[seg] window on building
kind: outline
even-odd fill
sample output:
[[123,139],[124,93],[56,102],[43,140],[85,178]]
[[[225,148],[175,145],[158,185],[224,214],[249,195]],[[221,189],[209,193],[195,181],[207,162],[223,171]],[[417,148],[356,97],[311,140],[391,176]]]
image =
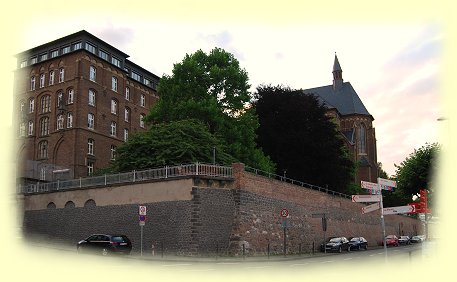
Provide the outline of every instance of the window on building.
[[52,50],[51,53],[51,58],[54,58],[58,56],[59,54],[58,48],[57,50]]
[[29,99],[29,113],[33,113],[34,111],[35,106],[35,102],[34,98],[30,98],[32,99]]
[[94,155],[94,140],[92,139],[88,139],[88,154],[90,155]]
[[32,136],[34,131],[34,123],[33,121],[29,121],[28,124],[28,136]]
[[27,67],[27,60],[23,60],[22,62],[21,60],[20,67],[21,68]]
[[40,119],[40,132],[41,136],[45,136],[49,135],[49,119],[48,117],[44,117]]
[[140,99],[140,105],[143,107],[145,107],[145,95],[143,94],[141,94]]
[[34,76],[32,76],[30,80],[30,90],[33,91],[36,89],[36,77]]
[[126,107],[124,113],[124,119],[126,122],[130,122],[130,109]]
[[48,56],[48,55],[46,52],[45,54],[41,54],[40,57],[40,61],[44,61],[47,60]]
[[94,114],[90,113],[88,113],[88,128],[90,129],[94,129],[95,118]]
[[56,107],[59,109],[63,107],[63,92],[59,91],[57,94]]
[[127,87],[125,89],[125,98],[126,100],[130,100],[130,89],[131,88]]
[[38,58],[36,56],[31,58],[31,63],[32,65],[37,63],[38,62]]
[[48,142],[46,141],[41,141],[38,146],[38,157],[39,159],[43,159],[48,158]]
[[112,99],[111,102],[111,113],[117,115],[118,107],[118,102],[114,99]]
[[50,95],[46,95],[41,98],[41,113],[47,113],[51,111],[51,97]]
[[61,114],[57,116],[57,130],[65,129],[64,128],[64,116]]
[[26,133],[26,127],[25,122],[21,122],[23,123],[20,123],[19,128],[19,137],[25,137]]
[[77,42],[73,44],[73,50],[78,50],[82,48],[82,42]]
[[116,92],[117,92],[118,88],[118,80],[117,78],[113,76],[112,79],[112,90]]
[[108,53],[102,50],[99,50],[99,57],[107,61],[108,61]]
[[54,83],[55,73],[54,71],[50,71],[49,76],[49,85],[53,85]]
[[67,104],[73,104],[74,100],[74,89],[69,89],[68,91],[68,95]]
[[146,114],[140,114],[140,127],[143,128],[145,127],[145,121],[144,123],[145,115]]
[[151,86],[151,81],[149,79],[145,78],[144,77],[143,81],[145,85],[150,86]]
[[112,64],[113,64],[118,67],[120,68],[121,67],[120,62],[120,60],[114,57],[112,57],[111,60]]
[[96,99],[96,95],[94,91],[91,88],[89,91],[88,102],[88,104],[92,106],[95,106]]
[[67,112],[67,128],[72,128],[73,126],[73,115],[70,111],[68,114]]
[[23,115],[25,106],[25,102],[23,100],[21,101],[20,102],[20,109],[21,115]]
[[86,42],[85,47],[86,50],[94,54],[96,54],[96,47],[90,43]]
[[92,81],[96,81],[96,68],[94,66],[90,66],[89,80],[90,79]]
[[132,79],[139,81],[141,81],[141,76],[138,74],[132,71]]
[[124,141],[127,142],[129,133],[129,130],[128,129],[124,129]]
[[42,88],[45,86],[45,75],[44,73],[40,75],[40,83],[39,87]]
[[[40,180],[46,180],[46,177],[47,171],[46,167],[41,167],[40,172]],[[47,155],[47,150],[46,153]]]
[[71,49],[70,46],[66,46],[62,48],[62,54],[66,54],[70,52]]
[[116,146],[112,145],[111,146],[110,150],[111,152],[111,160],[115,160],[116,158]]
[[361,154],[366,154],[366,128],[364,124],[360,124],[358,128],[358,147],[358,153]]
[[94,171],[94,162],[92,161],[87,161],[87,170],[88,176],[92,176]]
[[112,121],[111,124],[110,135],[112,136],[116,136],[117,134],[117,126],[116,122]]
[[59,83],[65,82],[64,81],[65,74],[65,70],[64,68],[60,68],[59,71]]

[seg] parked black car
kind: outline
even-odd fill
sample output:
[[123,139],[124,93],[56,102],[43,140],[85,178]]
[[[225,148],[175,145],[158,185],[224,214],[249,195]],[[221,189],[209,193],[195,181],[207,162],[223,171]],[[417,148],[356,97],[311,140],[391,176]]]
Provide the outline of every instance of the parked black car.
[[359,250],[363,249],[367,250],[368,246],[368,244],[367,240],[363,237],[353,237],[349,239],[348,245],[348,251],[355,250]]
[[424,241],[425,237],[426,236],[422,236],[418,235],[419,236],[413,236],[410,240],[411,243],[422,243]]
[[321,245],[321,251],[325,251],[329,252],[333,251],[342,252],[342,250],[348,250],[349,246],[349,242],[347,238],[345,237],[331,237],[326,243]]
[[400,236],[398,239],[399,244],[401,245],[404,244],[402,245],[407,245],[411,244],[410,237],[408,236]]
[[77,245],[77,249],[78,253],[97,253],[105,256],[109,254],[121,254],[130,255],[132,248],[132,244],[128,237],[124,235],[110,234],[93,234],[87,238],[78,242]]

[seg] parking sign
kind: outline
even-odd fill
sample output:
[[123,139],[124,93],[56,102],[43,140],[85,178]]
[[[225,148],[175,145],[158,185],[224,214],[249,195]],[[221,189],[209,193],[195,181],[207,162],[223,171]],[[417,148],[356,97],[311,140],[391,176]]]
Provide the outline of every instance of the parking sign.
[[147,214],[147,210],[146,206],[139,206],[139,215],[145,215]]

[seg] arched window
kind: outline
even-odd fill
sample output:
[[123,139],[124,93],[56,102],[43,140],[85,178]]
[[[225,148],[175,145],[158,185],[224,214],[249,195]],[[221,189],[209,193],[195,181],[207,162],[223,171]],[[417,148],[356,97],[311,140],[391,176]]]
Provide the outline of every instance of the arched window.
[[73,104],[74,98],[74,91],[73,89],[69,89],[68,91],[68,95],[67,104]]
[[63,107],[63,93],[64,92],[60,91],[57,93],[57,97],[56,106],[58,109]]
[[91,81],[95,81],[96,79],[96,68],[94,66],[90,66],[89,78]]
[[88,139],[88,154],[90,155],[94,155],[94,140],[92,139]]
[[48,157],[48,142],[46,141],[41,141],[38,146],[38,158],[40,159],[44,159]]
[[87,200],[84,204],[85,209],[86,208],[91,207],[96,207],[96,202],[92,199]]
[[49,204],[48,202],[47,209],[56,209],[56,206],[54,202],[50,202]]
[[64,116],[61,114],[57,116],[57,130],[65,129],[64,128]]
[[44,117],[40,119],[40,132],[41,136],[44,136],[49,135],[49,119],[48,117]]
[[144,123],[145,115],[146,114],[140,114],[140,127],[143,128],[145,127],[145,121]]
[[358,149],[358,153],[361,154],[366,154],[366,128],[364,124],[362,122],[358,127]]
[[75,208],[75,205],[73,201],[67,201],[65,205],[65,208]]
[[112,99],[111,102],[111,113],[117,115],[118,107],[118,101],[116,99]]
[[34,125],[33,121],[29,121],[28,124],[28,136],[32,136],[33,134]]
[[112,121],[111,123],[111,127],[110,134],[112,136],[116,136],[117,134],[117,126],[116,122]]
[[88,128],[90,129],[94,129],[95,118],[94,114],[90,113],[88,113]]
[[126,122],[130,122],[130,112],[131,112],[129,108],[127,106],[124,111],[124,119]]
[[35,76],[32,76],[30,80],[30,90],[33,91],[36,89],[36,80]]
[[64,81],[65,72],[64,68],[60,68],[59,71],[59,83],[65,82]]
[[92,106],[95,106],[95,103],[96,95],[94,90],[90,89],[89,92],[88,100],[88,104]]
[[41,98],[41,113],[46,113],[51,111],[51,99],[50,95],[46,95]]
[[73,115],[70,111],[68,114],[67,112],[67,128],[72,128],[73,126]]
[[29,99],[29,113],[33,113],[34,111],[35,106],[35,102],[34,98],[30,98],[32,99]]

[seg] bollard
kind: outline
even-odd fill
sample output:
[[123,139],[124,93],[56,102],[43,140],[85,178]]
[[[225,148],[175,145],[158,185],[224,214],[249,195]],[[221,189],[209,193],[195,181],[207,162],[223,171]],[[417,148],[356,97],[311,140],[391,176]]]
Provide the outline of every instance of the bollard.
[[243,259],[245,259],[245,245],[243,242]]

